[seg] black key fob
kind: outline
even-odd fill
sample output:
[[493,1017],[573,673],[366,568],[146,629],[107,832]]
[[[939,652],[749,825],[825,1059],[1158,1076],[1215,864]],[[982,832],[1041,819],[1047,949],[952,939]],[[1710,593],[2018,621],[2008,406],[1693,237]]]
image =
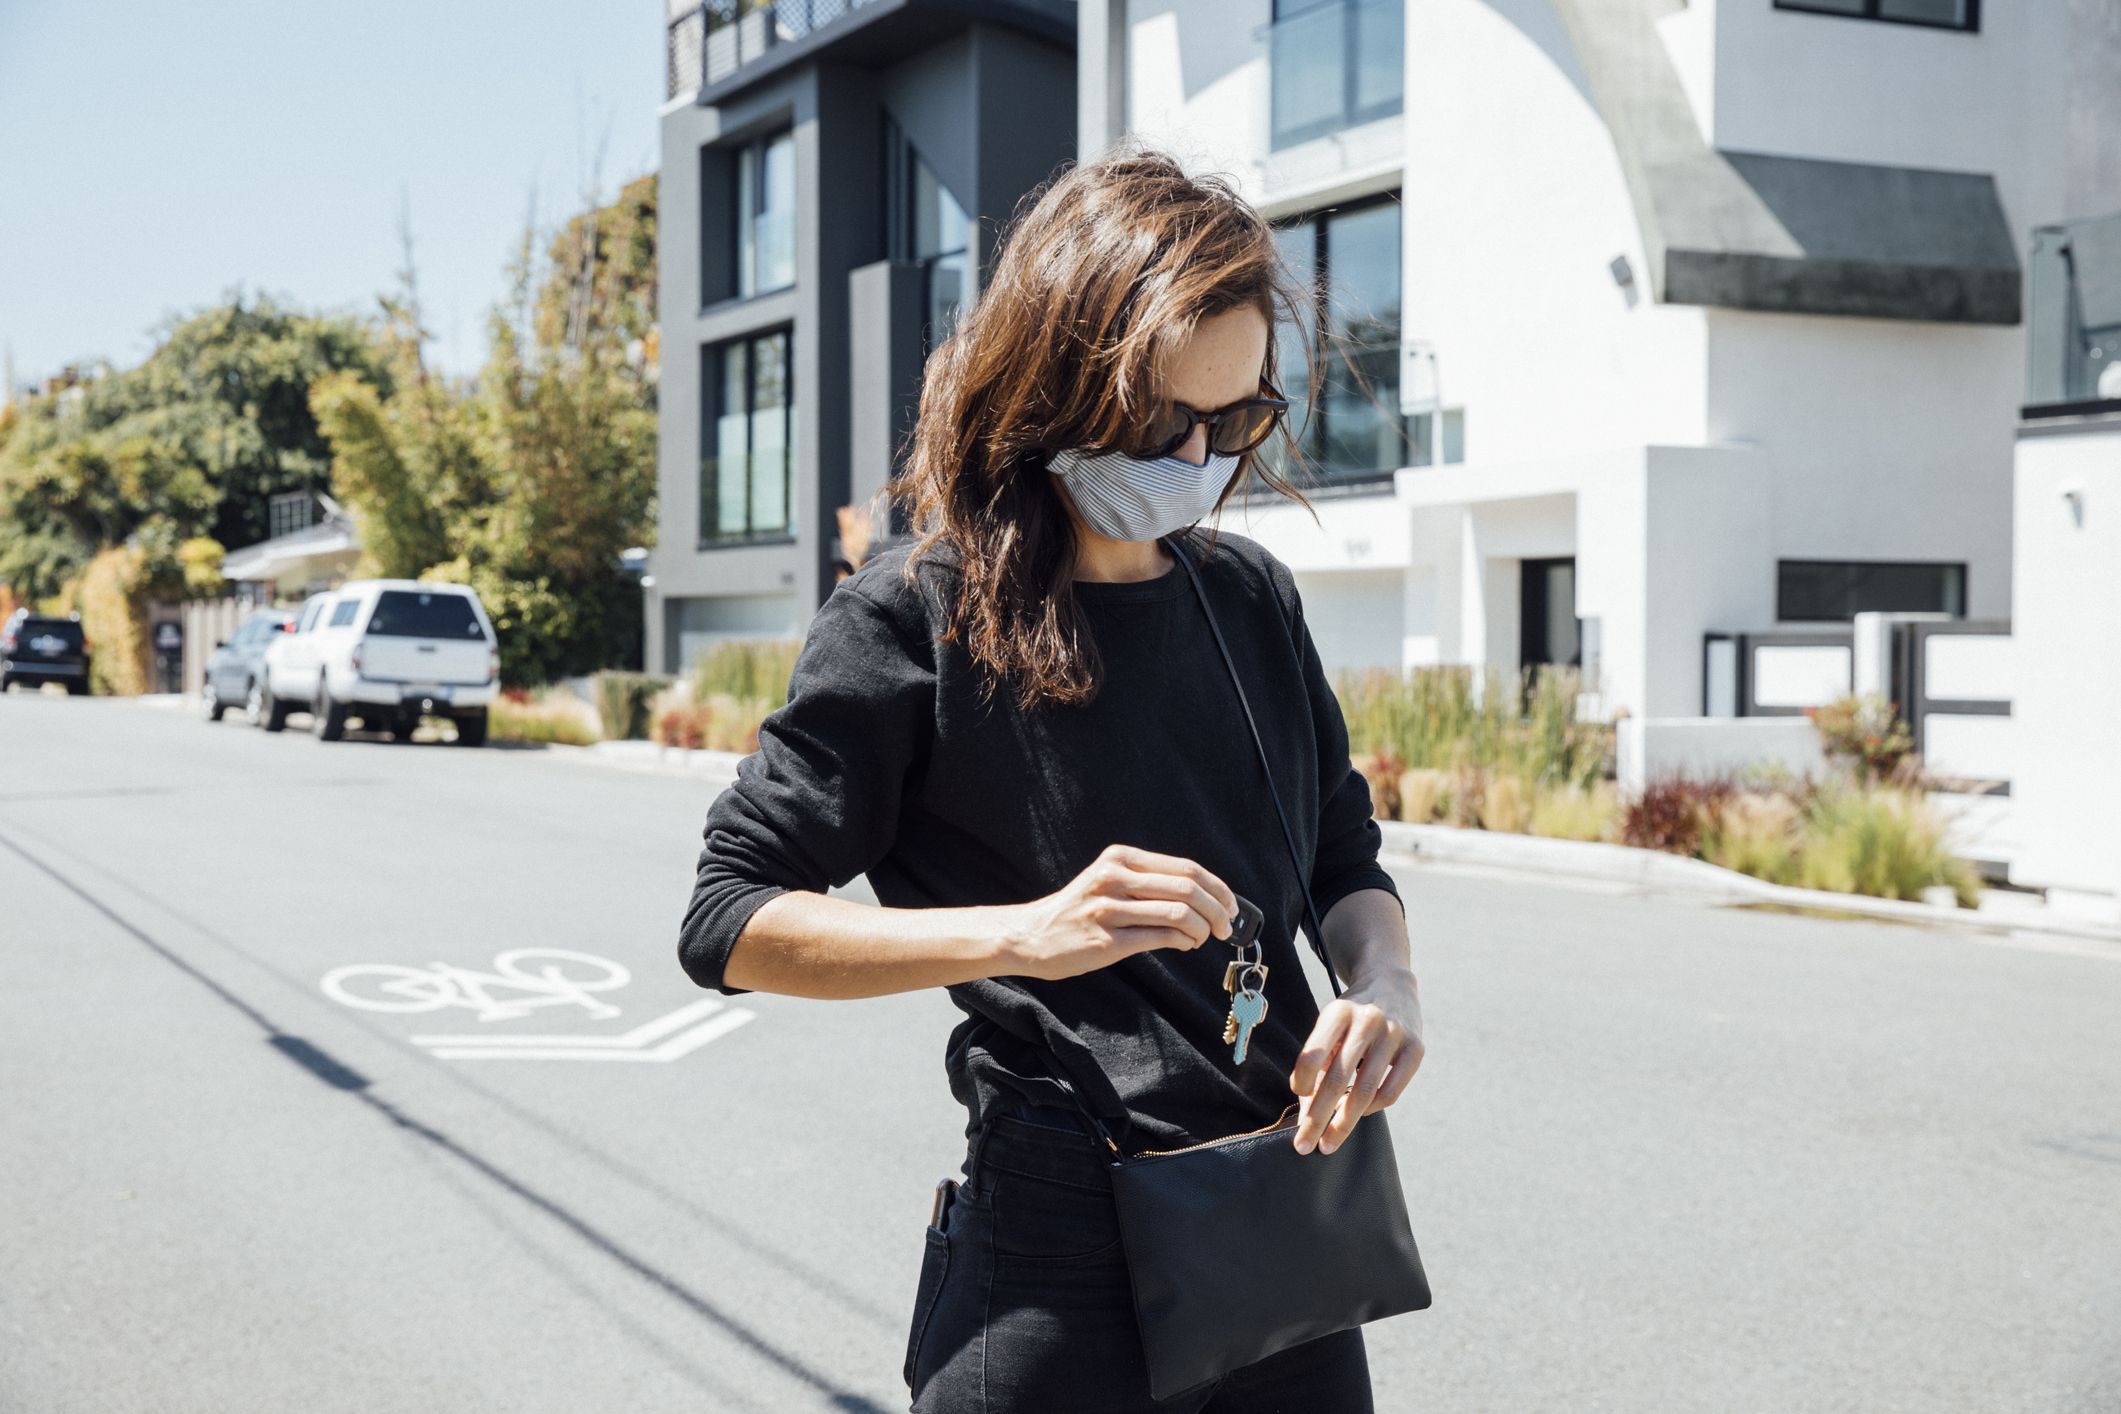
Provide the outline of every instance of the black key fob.
[[1246,948],[1259,943],[1263,932],[1264,918],[1263,911],[1253,902],[1241,895],[1235,895],[1237,906],[1236,916],[1232,920],[1232,930],[1227,942],[1234,948]]

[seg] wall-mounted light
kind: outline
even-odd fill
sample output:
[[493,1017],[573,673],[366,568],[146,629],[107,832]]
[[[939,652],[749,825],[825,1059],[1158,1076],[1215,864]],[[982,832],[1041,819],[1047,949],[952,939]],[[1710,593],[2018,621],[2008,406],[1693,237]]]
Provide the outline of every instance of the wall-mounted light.
[[2061,485],[2058,492],[2067,506],[2074,526],[2081,529],[2084,523],[2085,488],[2081,481],[2072,480]]

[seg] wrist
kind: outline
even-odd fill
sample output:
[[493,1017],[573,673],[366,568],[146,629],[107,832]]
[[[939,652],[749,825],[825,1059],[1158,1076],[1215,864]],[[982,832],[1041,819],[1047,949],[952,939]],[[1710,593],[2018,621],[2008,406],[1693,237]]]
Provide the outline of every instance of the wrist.
[[990,905],[967,908],[966,951],[968,958],[979,970],[969,980],[1025,974],[1026,943],[1029,933],[1027,911],[1020,905]]
[[1365,958],[1347,971],[1344,977],[1344,985],[1349,989],[1401,989],[1412,995],[1418,995],[1418,981],[1408,962],[1395,959],[1371,959]]

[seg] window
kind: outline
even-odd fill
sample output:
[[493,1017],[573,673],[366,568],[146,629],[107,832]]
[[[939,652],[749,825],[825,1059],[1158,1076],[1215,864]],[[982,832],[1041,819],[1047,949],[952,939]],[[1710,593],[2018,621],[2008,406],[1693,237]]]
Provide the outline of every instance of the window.
[[1937,612],[1963,617],[1966,611],[1966,568],[1965,564],[1902,562],[1830,562],[1785,560],[1778,563],[1777,618],[1785,622],[1846,622],[1859,612]]
[[884,124],[886,200],[885,252],[891,260],[918,263],[924,267],[924,355],[949,336],[967,296],[971,221],[962,205],[893,121],[887,117]]
[[467,594],[445,591],[387,590],[380,595],[366,631],[372,636],[433,638],[484,641],[486,634]]
[[1442,411],[1442,437],[1441,458],[1437,458],[1434,440],[1435,413],[1416,413],[1409,421],[1411,452],[1409,465],[1419,467],[1440,464],[1456,464],[1464,462],[1464,409],[1445,407]]
[[[1292,272],[1313,290],[1318,301],[1309,318],[1282,330],[1278,360],[1283,392],[1291,401],[1290,427],[1304,456],[1325,479],[1373,477],[1409,463],[1409,422],[1400,412],[1400,209],[1396,194],[1382,200],[1321,213],[1280,229],[1279,239]],[[1315,360],[1320,372],[1320,401],[1314,408],[1306,403],[1305,370]],[[1448,454],[1452,418],[1447,411],[1445,427]]]
[[1979,0],[1774,0],[1774,7],[1781,10],[1879,20],[1974,32],[1979,29]]
[[1402,112],[1404,82],[1404,0],[1276,0],[1268,34],[1271,146],[1277,150]]
[[709,348],[703,360],[705,426],[700,482],[700,538],[703,542],[790,532],[795,434],[791,332],[781,330]]
[[335,627],[351,625],[360,607],[358,600],[346,600],[338,603],[334,608],[329,621],[329,626]]
[[794,283],[794,222],[795,176],[793,134],[787,131],[747,146],[738,152],[734,170],[734,190],[731,210],[734,214],[735,294],[742,298],[789,287]]
[[298,625],[297,632],[307,632],[313,629],[317,619],[330,600],[321,597],[311,601],[305,606]]

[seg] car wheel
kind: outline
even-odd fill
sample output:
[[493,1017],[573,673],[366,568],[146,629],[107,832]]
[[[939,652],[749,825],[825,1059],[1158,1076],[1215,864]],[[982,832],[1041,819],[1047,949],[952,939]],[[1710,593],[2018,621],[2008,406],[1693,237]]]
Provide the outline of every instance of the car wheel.
[[261,683],[259,688],[260,698],[259,727],[268,732],[280,732],[285,728],[289,705],[282,702],[273,694],[268,683]]
[[247,684],[245,697],[244,718],[249,725],[256,726],[260,724],[263,714],[263,700],[261,683],[254,679]]
[[226,707],[220,700],[210,676],[201,687],[202,715],[207,722],[214,723],[220,720]]
[[457,745],[475,747],[482,746],[487,739],[488,715],[483,708],[474,713],[454,718]]
[[312,728],[316,736],[322,741],[337,741],[343,739],[348,713],[345,705],[335,702],[330,695],[328,684],[320,674],[316,699],[311,706]]
[[67,682],[66,686],[68,695],[85,695],[89,690],[87,682],[75,679]]

